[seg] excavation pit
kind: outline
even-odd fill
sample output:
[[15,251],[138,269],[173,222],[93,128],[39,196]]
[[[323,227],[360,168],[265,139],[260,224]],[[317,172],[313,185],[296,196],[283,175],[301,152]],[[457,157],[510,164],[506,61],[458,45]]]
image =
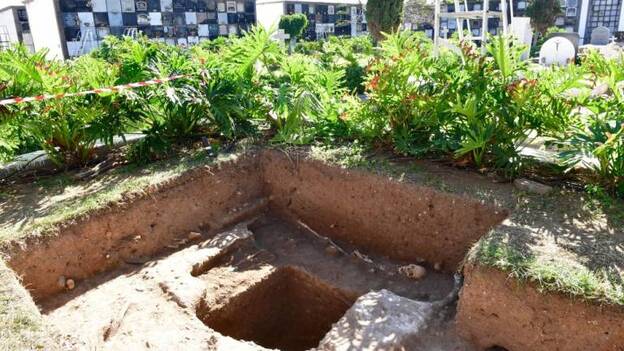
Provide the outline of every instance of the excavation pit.
[[[183,343],[188,350],[277,348],[284,350],[302,350],[315,347],[358,297],[384,289],[411,300],[429,302],[440,301],[457,292],[453,274],[471,245],[506,216],[505,212],[469,199],[363,172],[349,171],[314,161],[296,162],[276,150],[246,155],[212,168],[195,169],[163,186],[146,191],[145,195],[106,209],[63,227],[59,235],[40,241],[28,242],[26,247],[10,251],[9,265],[20,275],[49,323],[73,339],[79,348],[118,349],[176,349]],[[432,323],[437,334],[421,338],[435,346],[441,343],[435,337],[455,338],[453,319],[455,301],[449,300]],[[425,267],[426,275],[416,280],[403,274],[399,268],[415,264]],[[457,340],[462,350],[472,350],[470,344]],[[70,289],[66,283],[70,278],[76,286]]]
[[340,318],[353,302],[350,297],[318,279],[299,269],[291,267],[277,269],[268,277],[231,301],[222,308],[214,310],[201,318],[205,324],[224,335],[243,340],[252,341],[264,347],[290,351],[306,350],[316,347],[321,339]]

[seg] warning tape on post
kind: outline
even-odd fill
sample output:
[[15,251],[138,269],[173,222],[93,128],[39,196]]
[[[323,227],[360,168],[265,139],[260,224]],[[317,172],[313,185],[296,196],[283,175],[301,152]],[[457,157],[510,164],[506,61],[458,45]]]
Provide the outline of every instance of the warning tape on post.
[[192,75],[174,75],[166,78],[154,79],[141,82],[137,82],[114,86],[73,93],[46,94],[30,97],[16,97],[0,100],[0,105],[7,105],[18,104],[36,101],[41,101],[55,99],[60,99],[68,97],[76,96],[97,95],[107,93],[121,92],[122,91],[142,87],[161,84],[167,82],[191,76]]

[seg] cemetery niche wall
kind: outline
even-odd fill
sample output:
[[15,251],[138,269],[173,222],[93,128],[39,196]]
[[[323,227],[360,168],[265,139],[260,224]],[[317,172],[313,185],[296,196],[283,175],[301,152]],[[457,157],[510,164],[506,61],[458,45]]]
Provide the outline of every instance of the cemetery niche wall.
[[310,40],[322,39],[330,35],[345,36],[355,36],[367,32],[367,26],[364,11],[361,5],[354,6],[349,4],[331,3],[293,2],[285,2],[285,13],[289,15],[299,13],[305,14],[308,18],[309,24],[306,31],[303,35],[305,39]]
[[256,21],[255,0],[224,1],[212,0],[59,0],[65,38],[69,56],[77,56],[99,45],[102,39],[108,35],[120,36],[124,34],[132,34],[140,32],[151,38],[178,45],[192,45],[204,40],[232,34],[237,35],[251,27]]

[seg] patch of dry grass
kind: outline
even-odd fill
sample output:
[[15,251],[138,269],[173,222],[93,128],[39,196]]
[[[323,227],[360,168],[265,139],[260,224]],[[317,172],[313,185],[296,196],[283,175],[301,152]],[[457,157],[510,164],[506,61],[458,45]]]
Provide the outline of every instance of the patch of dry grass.
[[53,337],[51,332],[46,328],[36,307],[25,290],[19,283],[13,272],[0,259],[0,350],[56,350],[61,349],[59,340]]
[[21,239],[26,236],[47,234],[58,224],[73,220],[110,205],[134,194],[139,194],[149,187],[164,183],[195,167],[217,163],[237,157],[238,153],[222,154],[216,157],[210,157],[204,152],[196,152],[179,158],[158,162],[144,166],[131,165],[118,168],[90,181],[75,182],[68,176],[63,174],[45,178],[31,184],[25,184],[3,190],[0,194],[0,244]]

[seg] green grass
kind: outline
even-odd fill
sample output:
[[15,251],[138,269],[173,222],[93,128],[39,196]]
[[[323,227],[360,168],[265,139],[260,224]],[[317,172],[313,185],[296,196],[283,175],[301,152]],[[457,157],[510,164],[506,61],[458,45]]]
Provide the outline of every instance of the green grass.
[[519,195],[518,205],[507,223],[495,229],[481,239],[473,248],[467,259],[477,264],[496,268],[506,272],[521,282],[530,282],[541,292],[553,292],[597,303],[624,306],[624,221],[621,216],[624,211],[624,204],[620,201],[611,200],[604,202],[586,194],[564,192],[555,195],[543,197]]
[[478,264],[493,267],[509,273],[520,282],[532,282],[541,292],[550,292],[561,293],[568,296],[595,302],[624,306],[624,292],[622,282],[622,276],[617,272],[603,268],[592,270],[577,262],[568,262],[558,260],[555,255],[536,255],[532,253],[526,254],[510,245],[492,242],[494,237],[490,236],[481,240],[476,247],[475,257]]

